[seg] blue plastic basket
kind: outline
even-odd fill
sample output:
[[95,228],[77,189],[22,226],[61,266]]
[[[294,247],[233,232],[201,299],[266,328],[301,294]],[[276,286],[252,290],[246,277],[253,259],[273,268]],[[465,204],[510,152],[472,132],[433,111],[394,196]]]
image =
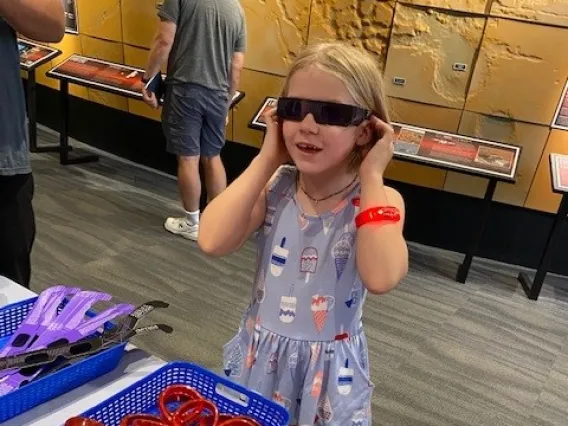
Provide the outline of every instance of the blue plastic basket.
[[[126,343],[124,343],[88,357],[88,358],[31,382],[20,388],[0,398],[0,423],[8,420],[74,389],[111,371],[116,368],[122,357]],[[4,346],[12,335],[16,331],[36,302],[37,297],[0,308],[0,347]],[[107,329],[113,326],[111,322],[104,325]]]
[[254,418],[264,426],[287,426],[289,421],[289,414],[284,407],[262,396],[194,364],[185,362],[173,362],[168,364],[105,401],[82,414],[82,416],[98,420],[106,426],[119,426],[122,419],[127,415],[141,413],[159,415],[157,403],[160,394],[166,387],[176,384],[188,385],[199,391],[203,397],[215,403],[221,413],[243,414]]

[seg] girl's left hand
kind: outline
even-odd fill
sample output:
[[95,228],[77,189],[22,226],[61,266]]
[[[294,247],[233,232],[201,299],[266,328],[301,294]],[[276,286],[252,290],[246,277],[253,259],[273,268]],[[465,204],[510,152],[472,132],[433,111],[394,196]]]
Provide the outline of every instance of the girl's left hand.
[[385,170],[392,158],[394,151],[394,132],[391,126],[374,116],[372,116],[370,122],[374,131],[374,135],[378,135],[379,138],[373,146],[368,151],[360,167],[360,176],[369,173],[378,173],[383,175]]

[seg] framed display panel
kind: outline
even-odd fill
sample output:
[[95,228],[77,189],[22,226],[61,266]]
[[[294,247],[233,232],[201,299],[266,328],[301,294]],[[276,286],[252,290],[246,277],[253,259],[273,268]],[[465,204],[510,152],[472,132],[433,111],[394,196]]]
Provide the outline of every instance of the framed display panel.
[[[129,66],[78,55],[73,55],[46,73],[50,77],[68,81],[68,82],[136,99],[142,99],[142,95],[141,91],[144,85],[142,81],[144,74],[144,69]],[[235,105],[245,96],[244,92],[237,91],[232,101],[231,108]]]
[[396,123],[392,123],[395,132],[394,151],[394,156],[399,159],[404,159],[418,163],[479,176],[505,181],[514,182],[516,174],[521,151],[521,147],[448,133],[429,129]]
[[78,34],[79,32],[78,20],[76,0],[64,0],[65,16],[65,28],[67,33]]
[[568,155],[554,154],[550,154],[550,164],[551,178],[552,190],[557,193],[564,194],[568,193]]
[[[435,167],[503,181],[514,182],[516,174],[521,151],[521,147],[463,136],[439,131],[396,123],[392,123],[395,132],[394,151],[395,158]],[[274,106],[278,99],[274,97],[266,97],[249,124],[250,128],[262,130],[266,129],[266,125],[262,116],[267,108]]]
[[551,127],[564,130],[568,130],[568,80],[567,80],[561,97],[554,115],[553,121]]
[[84,86],[122,95],[133,98],[141,99],[142,95],[141,91],[144,85],[141,80],[144,74],[144,70],[137,68],[78,55],[72,55],[54,68],[47,72],[47,76]]
[[45,63],[48,62],[55,57],[61,54],[61,51],[47,46],[41,45],[28,41],[29,40],[17,39],[20,58],[20,66],[23,70],[28,71],[32,70]]
[[267,109],[275,106],[277,102],[277,98],[273,97],[266,97],[260,107],[257,111],[249,124],[249,128],[255,129],[262,130],[266,129],[266,124],[263,117],[264,114]]

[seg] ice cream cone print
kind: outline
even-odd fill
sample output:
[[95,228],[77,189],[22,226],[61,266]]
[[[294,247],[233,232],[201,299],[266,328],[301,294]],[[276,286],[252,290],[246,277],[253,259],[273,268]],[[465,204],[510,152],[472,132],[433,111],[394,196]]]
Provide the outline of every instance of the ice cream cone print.
[[309,282],[310,274],[314,274],[317,270],[318,256],[317,250],[313,247],[308,247],[303,250],[301,257],[300,268],[300,272],[306,273],[305,282],[307,283]]
[[352,389],[353,379],[354,372],[353,369],[349,368],[349,362],[348,358],[345,362],[345,366],[340,368],[338,378],[338,390],[339,394],[344,395],[344,396],[349,395]]
[[256,301],[261,304],[264,300],[265,296],[265,275],[264,270],[261,270],[257,278],[256,287]]
[[312,397],[317,398],[320,396],[322,388],[323,382],[323,371],[319,371],[315,374],[314,379],[312,384],[311,395]]
[[321,399],[318,407],[318,411],[319,415],[324,421],[329,422],[332,420],[333,416],[333,412],[332,408],[331,403],[327,394],[325,394],[325,396]]
[[233,347],[226,365],[224,371],[227,377],[240,377],[242,373],[243,354],[242,351],[241,346],[238,344]]
[[345,231],[339,240],[334,246],[332,250],[332,255],[335,260],[337,279],[340,279],[352,251],[352,247],[354,242],[354,237],[352,233],[348,232],[348,225],[345,225]]
[[329,311],[333,309],[334,303],[334,298],[331,296],[324,296],[316,294],[312,296],[311,310],[313,318],[317,331],[321,333],[324,327],[327,320]]
[[267,211],[265,216],[264,227],[264,234],[267,235],[269,234],[272,228],[274,217],[274,215],[276,211],[276,207],[271,205],[267,206]]
[[286,242],[286,238],[282,238],[280,246],[276,245],[274,247],[271,258],[271,262],[270,269],[273,276],[277,277],[281,275],[284,267],[288,258],[289,250],[284,248]]

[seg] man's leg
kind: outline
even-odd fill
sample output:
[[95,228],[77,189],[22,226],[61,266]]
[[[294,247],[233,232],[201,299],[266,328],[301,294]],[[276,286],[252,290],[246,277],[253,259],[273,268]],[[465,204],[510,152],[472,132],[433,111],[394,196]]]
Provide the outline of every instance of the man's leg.
[[220,156],[220,153],[226,141],[226,123],[228,100],[228,94],[217,91],[211,91],[206,98],[205,111],[201,137],[201,159],[204,169],[208,201],[210,201],[226,189],[227,182],[226,172]]
[[16,282],[29,289],[31,276],[31,262],[30,257],[35,237],[36,228],[32,203],[34,188],[33,177],[30,173],[25,175],[0,176],[0,197],[2,201],[0,205],[0,274]]
[[205,177],[205,181],[207,192],[207,201],[209,202],[226,189],[227,183],[226,172],[223,164],[220,155],[212,157],[203,157],[201,158],[204,169]]
[[185,217],[169,217],[163,225],[168,231],[192,240],[197,240],[199,220],[199,202],[201,194],[201,183],[199,175],[200,142],[203,114],[199,98],[199,91],[192,85],[174,85],[168,88],[162,118],[162,124],[167,144],[167,151],[177,156],[178,162],[178,187],[185,212]]
[[188,212],[193,212],[199,210],[199,202],[201,195],[201,181],[199,171],[199,156],[178,156],[178,169],[177,173],[178,177],[178,185],[184,209]]

